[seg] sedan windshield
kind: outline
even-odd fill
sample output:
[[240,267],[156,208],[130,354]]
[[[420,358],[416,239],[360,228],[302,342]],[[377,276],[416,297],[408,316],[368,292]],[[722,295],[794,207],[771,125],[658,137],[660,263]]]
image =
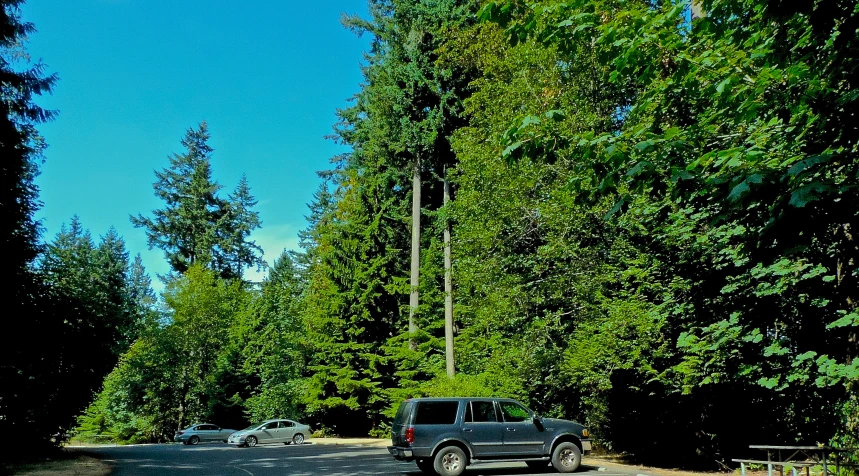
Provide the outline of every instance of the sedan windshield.
[[243,431],[251,430],[255,429],[263,424],[263,422],[259,423],[256,423],[242,430]]

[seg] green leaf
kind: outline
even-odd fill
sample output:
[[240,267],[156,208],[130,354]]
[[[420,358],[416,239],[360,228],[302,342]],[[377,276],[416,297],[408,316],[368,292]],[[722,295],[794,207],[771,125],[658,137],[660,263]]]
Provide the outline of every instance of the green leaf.
[[826,154],[814,156],[809,158],[798,162],[788,169],[788,176],[794,177],[798,175],[804,171],[820,163],[828,160],[831,156],[831,154]]
[[640,151],[644,151],[648,149],[654,145],[655,141],[651,140],[647,140],[639,142],[634,147]]
[[728,197],[731,202],[736,202],[740,200],[747,194],[751,191],[746,180],[744,180],[733,188]]
[[614,205],[603,217],[604,220],[607,220],[617,213],[622,209],[625,204],[625,200],[621,197]]
[[828,189],[823,183],[816,182],[805,185],[796,190],[791,194],[790,205],[798,208],[802,208],[809,203],[818,200],[820,197],[820,193]]
[[530,115],[524,118],[519,128],[520,130],[525,128],[530,125],[534,125],[539,124],[541,123],[540,119],[536,116]]
[[509,157],[522,146],[523,142],[522,141],[518,141],[514,143],[505,148],[503,152],[502,153],[502,157]]
[[827,329],[840,328],[842,327],[855,326],[859,325],[859,314],[854,312],[845,315],[837,320],[827,325]]
[[566,116],[563,111],[559,110],[550,110],[545,113],[545,116],[550,119],[558,122],[563,121],[566,117]]

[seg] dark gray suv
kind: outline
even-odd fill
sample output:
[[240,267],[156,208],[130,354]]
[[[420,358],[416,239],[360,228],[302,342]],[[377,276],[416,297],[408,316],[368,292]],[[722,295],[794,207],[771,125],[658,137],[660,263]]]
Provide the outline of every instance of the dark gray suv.
[[551,463],[557,471],[564,473],[575,471],[580,465],[582,455],[591,452],[591,441],[583,425],[567,420],[542,418],[517,401],[511,399],[466,397],[460,398],[419,398],[407,400],[399,406],[392,428],[392,445],[387,448],[397,460],[414,461],[422,471],[447,476],[459,476],[467,465],[479,462],[524,461],[531,467],[544,467]]

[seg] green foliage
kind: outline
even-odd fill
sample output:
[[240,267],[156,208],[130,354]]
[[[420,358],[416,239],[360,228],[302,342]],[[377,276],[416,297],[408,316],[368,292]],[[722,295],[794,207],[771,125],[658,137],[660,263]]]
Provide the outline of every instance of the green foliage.
[[502,395],[496,395],[493,389],[494,386],[492,380],[483,376],[474,376],[463,374],[458,374],[453,379],[444,374],[440,374],[431,380],[424,383],[420,389],[420,394],[415,396],[438,397],[460,397],[465,396],[488,397],[496,397]]
[[169,283],[163,297],[169,317],[146,327],[140,336],[107,379],[95,401],[79,419],[78,435],[85,439],[108,438],[118,442],[169,441],[176,430],[198,421],[213,421],[225,427],[242,428],[251,420],[279,417],[299,417],[302,413],[299,404],[303,389],[302,371],[304,358],[297,333],[297,298],[302,292],[301,278],[289,255],[285,254],[276,263],[259,293],[250,290],[239,280],[221,280],[213,271],[198,265]]
[[[665,405],[646,397],[663,394],[675,413],[689,412],[687,427],[672,436],[685,442],[677,451],[690,455],[734,454],[754,438],[826,442],[839,431],[836,406],[852,388],[856,377],[854,327],[856,263],[852,229],[856,219],[856,131],[849,126],[857,97],[851,82],[855,74],[855,1],[819,9],[820,2],[781,3],[726,0],[704,2],[705,18],[686,20],[687,2],[627,3],[582,0],[573,2],[487,3],[480,15],[502,27],[512,50],[534,46],[556,52],[561,71],[585,71],[600,87],[588,90],[573,82],[564,85],[580,103],[576,109],[549,102],[506,118],[506,128],[494,134],[497,156],[519,168],[536,160],[540,169],[562,168],[572,206],[596,211],[613,202],[605,217],[643,260],[630,255],[618,263],[629,279],[598,292],[613,299],[598,304],[598,313],[611,315],[613,304],[635,297],[643,306],[651,349],[660,350],[601,371],[603,387],[614,389],[601,400],[604,435],[616,448],[652,455],[650,442],[624,441],[625,417],[613,400],[648,418],[637,421],[670,428],[679,423]],[[752,413],[760,423],[739,442],[724,423]],[[614,346],[592,333],[599,329],[587,324],[587,345]],[[623,381],[630,391],[619,391],[617,383]],[[629,346],[623,332],[614,337]]]

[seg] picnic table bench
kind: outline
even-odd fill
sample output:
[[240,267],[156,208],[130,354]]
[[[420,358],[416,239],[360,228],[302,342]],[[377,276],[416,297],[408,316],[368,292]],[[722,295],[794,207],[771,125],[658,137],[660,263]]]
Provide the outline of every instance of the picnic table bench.
[[[767,460],[737,459],[731,461],[740,463],[742,476],[746,476],[746,464],[758,464],[767,466],[768,476],[773,476],[773,469],[778,467],[779,476],[783,476],[786,468],[790,469],[793,476],[797,476],[797,469],[805,468],[807,476],[811,476],[810,471],[812,467],[820,466],[824,472],[823,476],[835,475],[840,476],[841,467],[859,467],[856,463],[845,461],[845,455],[857,452],[857,449],[839,448],[827,446],[798,446],[776,445],[750,445],[749,448],[767,451]],[[833,463],[835,467],[834,473],[830,468]]]

